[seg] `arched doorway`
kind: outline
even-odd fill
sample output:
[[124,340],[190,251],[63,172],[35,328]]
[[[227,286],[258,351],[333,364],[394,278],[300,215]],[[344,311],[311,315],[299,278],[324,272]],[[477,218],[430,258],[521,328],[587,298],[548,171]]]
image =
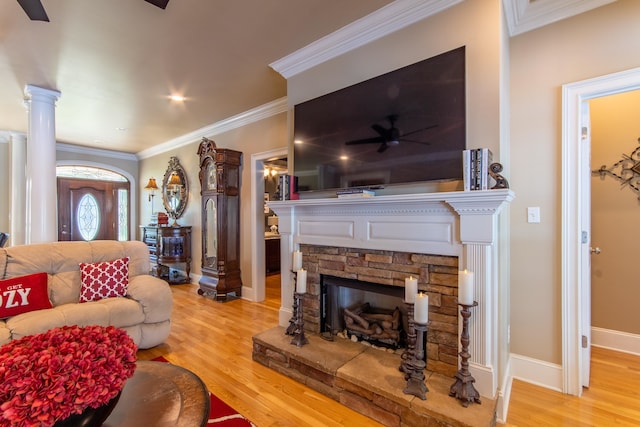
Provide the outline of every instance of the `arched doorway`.
[[58,202],[58,241],[82,240],[86,241],[95,240],[117,240],[122,241],[129,240],[130,218],[130,181],[123,175],[113,171],[97,167],[77,165],[61,165],[56,167]]

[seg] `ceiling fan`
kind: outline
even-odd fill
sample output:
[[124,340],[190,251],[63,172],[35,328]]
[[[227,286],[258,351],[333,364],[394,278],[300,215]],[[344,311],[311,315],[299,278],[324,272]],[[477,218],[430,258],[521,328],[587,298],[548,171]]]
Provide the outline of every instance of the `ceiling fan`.
[[[29,18],[34,21],[44,21],[49,22],[49,19],[45,10],[40,0],[16,0],[23,9]],[[162,9],[165,9],[169,1],[170,0],[144,0]]]
[[390,115],[386,117],[391,127],[385,128],[378,124],[374,124],[370,127],[380,135],[376,137],[348,141],[344,144],[349,145],[355,145],[376,143],[380,143],[380,146],[377,151],[379,154],[385,151],[392,145],[398,145],[401,140],[429,145],[427,142],[415,141],[406,139],[407,136],[432,128],[437,127],[437,124],[436,124],[423,128],[407,133],[401,133],[398,128],[395,127],[395,123],[398,119],[398,115]]

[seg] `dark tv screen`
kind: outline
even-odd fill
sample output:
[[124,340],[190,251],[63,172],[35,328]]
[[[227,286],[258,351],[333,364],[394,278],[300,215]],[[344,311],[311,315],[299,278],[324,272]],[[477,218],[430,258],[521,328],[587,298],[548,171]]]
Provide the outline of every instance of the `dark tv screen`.
[[456,49],[294,106],[294,173],[298,178],[300,192],[359,187],[385,187],[400,184],[462,179],[462,151],[466,148],[465,109],[465,47]]

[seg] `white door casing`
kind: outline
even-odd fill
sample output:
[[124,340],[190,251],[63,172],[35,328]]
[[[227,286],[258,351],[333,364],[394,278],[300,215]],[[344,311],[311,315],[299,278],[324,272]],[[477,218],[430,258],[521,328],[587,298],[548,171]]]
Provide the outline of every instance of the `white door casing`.
[[591,236],[591,141],[590,111],[588,100],[580,103],[581,111],[581,136],[580,145],[581,155],[580,160],[581,198],[581,205],[580,209],[582,218],[581,245],[580,253],[581,261],[581,268],[579,285],[581,294],[581,355],[582,371],[581,375],[583,387],[588,387],[590,378],[591,330],[591,254],[590,250]]
[[253,180],[251,187],[251,210],[253,218],[251,236],[251,243],[252,289],[243,288],[242,294],[252,301],[257,302],[262,302],[265,298],[265,256],[264,233],[264,213],[263,209],[264,203],[264,161],[278,157],[288,156],[288,151],[286,147],[250,155],[251,157],[251,175]]
[[589,244],[582,244],[582,230],[587,231],[590,235],[590,203],[584,202],[590,198],[589,189],[584,187],[590,179],[590,168],[589,164],[590,148],[588,144],[582,144],[582,127],[589,128],[585,118],[585,108],[587,101],[591,99],[640,89],[640,67],[629,70],[564,85],[562,89],[562,240],[561,248],[562,258],[562,352],[563,392],[578,396],[582,395],[582,387],[589,384],[584,382],[584,353],[582,349],[582,335],[589,336],[589,331],[585,330],[586,320],[590,331],[590,295],[585,298],[583,284],[590,281],[590,268],[583,251],[589,251]]

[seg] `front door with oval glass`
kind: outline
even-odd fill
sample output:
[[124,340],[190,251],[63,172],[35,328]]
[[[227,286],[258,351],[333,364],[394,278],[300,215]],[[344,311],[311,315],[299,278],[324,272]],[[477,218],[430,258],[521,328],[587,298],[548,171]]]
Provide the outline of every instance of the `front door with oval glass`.
[[58,241],[127,240],[128,240],[128,211],[129,183],[65,178],[58,178]]

